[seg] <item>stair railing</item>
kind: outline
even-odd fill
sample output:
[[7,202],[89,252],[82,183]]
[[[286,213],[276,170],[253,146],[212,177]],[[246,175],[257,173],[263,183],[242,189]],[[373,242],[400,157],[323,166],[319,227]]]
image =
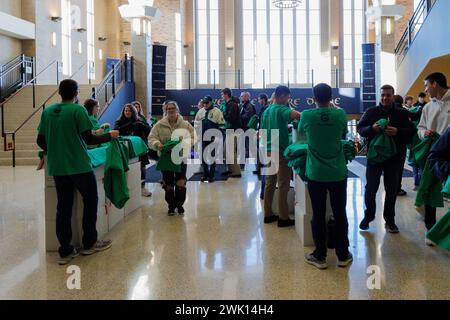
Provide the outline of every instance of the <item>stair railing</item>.
[[34,57],[28,57],[24,55],[19,55],[11,61],[0,67],[0,101],[4,100],[13,93],[19,88],[29,82],[34,76],[34,68],[35,64]]
[[[15,145],[17,133],[32,119],[41,111],[45,109],[50,100],[58,94],[59,90],[60,89],[56,89],[38,108],[34,107],[35,110],[18,126],[18,128],[13,131],[9,132],[5,131],[4,134],[4,146],[5,152],[12,151],[12,164],[14,169],[16,166],[16,145]],[[88,65],[85,63],[74,73],[67,79],[71,79],[74,77],[82,70]],[[2,120],[3,118],[3,106],[2,108]],[[59,81],[59,75],[58,78]]]

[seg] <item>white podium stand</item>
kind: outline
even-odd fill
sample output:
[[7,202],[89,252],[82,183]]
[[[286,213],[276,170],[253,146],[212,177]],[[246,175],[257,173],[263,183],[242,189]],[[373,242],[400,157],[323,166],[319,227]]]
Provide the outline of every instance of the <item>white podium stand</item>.
[[[304,246],[307,247],[314,246],[314,242],[312,233],[311,222],[313,217],[313,213],[311,201],[306,183],[302,181],[298,175],[295,175],[295,208],[296,230],[297,233]],[[332,216],[332,212],[331,207],[329,193],[327,199],[327,221]]]
[[[138,159],[133,159],[129,165],[129,170],[126,175],[130,194],[130,199],[122,210],[117,209],[106,200],[104,189],[104,165],[94,170],[97,180],[98,194],[99,199],[98,203],[97,226],[98,238],[101,239],[128,215],[143,206],[141,194],[141,165]],[[46,175],[45,180],[45,212],[46,234],[46,252],[52,252],[57,251],[59,247],[59,242],[56,236],[56,219],[57,197],[55,185],[53,178]],[[81,247],[82,233],[83,202],[80,193],[76,191],[74,197],[74,202],[72,220],[72,244],[77,247]]]

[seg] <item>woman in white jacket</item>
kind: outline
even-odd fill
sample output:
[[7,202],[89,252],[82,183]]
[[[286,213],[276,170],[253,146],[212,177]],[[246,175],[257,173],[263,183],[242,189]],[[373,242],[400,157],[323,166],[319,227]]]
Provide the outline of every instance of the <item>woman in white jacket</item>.
[[165,144],[173,139],[180,138],[182,141],[182,154],[183,162],[181,165],[181,172],[177,173],[169,171],[162,171],[163,181],[163,188],[165,191],[165,198],[169,207],[169,215],[174,216],[177,209],[179,215],[184,215],[185,211],[183,207],[186,197],[186,190],[187,180],[186,176],[187,166],[187,159],[190,153],[191,149],[195,142],[195,134],[194,129],[180,114],[179,106],[176,102],[171,101],[165,103],[163,107],[164,114],[164,118],[157,122],[150,133],[149,142],[150,148],[156,151],[161,152]]

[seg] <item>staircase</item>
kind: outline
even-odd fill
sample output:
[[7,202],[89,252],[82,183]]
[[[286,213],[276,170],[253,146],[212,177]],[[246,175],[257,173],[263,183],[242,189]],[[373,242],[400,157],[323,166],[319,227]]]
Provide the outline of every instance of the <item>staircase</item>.
[[[16,137],[16,165],[37,165],[39,160],[38,155],[39,148],[36,143],[37,133],[37,128],[39,124],[41,111],[25,124],[25,125],[18,133]],[[5,131],[12,131],[18,128],[33,112],[33,87],[29,86],[20,91],[11,101],[6,103],[4,108],[5,118]],[[41,106],[57,89],[57,85],[36,85],[35,91],[36,106]],[[12,166],[12,152],[4,152],[4,139],[0,138],[0,166]],[[81,103],[86,99],[92,95],[92,86],[86,85],[80,85],[80,90],[79,99]],[[55,95],[47,104],[47,106],[60,101],[59,95]]]

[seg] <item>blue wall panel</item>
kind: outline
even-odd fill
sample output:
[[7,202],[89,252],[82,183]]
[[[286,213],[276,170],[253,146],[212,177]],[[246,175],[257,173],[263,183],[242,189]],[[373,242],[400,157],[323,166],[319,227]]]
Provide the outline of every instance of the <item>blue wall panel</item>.
[[135,101],[135,87],[134,83],[129,82],[125,82],[124,86],[121,89],[117,94],[115,98],[104,114],[100,117],[99,121],[101,124],[105,123],[109,123],[112,127],[115,122],[119,117],[125,104]]

